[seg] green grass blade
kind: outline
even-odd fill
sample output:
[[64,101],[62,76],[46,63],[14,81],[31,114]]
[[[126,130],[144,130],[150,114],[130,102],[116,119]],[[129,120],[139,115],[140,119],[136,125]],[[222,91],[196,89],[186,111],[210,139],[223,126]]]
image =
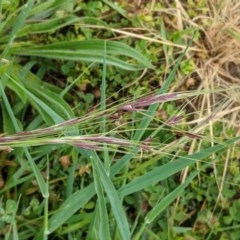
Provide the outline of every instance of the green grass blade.
[[[41,96],[42,95],[43,95],[47,98],[45,99],[39,99],[41,98],[37,97],[37,94],[34,94],[19,83],[13,78],[9,75],[8,76],[9,80],[13,81],[16,86],[20,89],[27,95],[31,102],[39,111],[45,121],[50,124],[54,124],[63,122],[65,119],[56,112],[53,108],[49,107],[49,104],[45,101],[48,100],[52,101],[52,99],[50,99],[48,95],[43,92],[39,92]],[[58,104],[57,104],[55,105],[60,105]]]
[[99,205],[97,200],[96,203],[91,219],[90,226],[88,227],[88,231],[87,235],[85,239],[87,240],[98,239],[99,232],[100,216]]
[[[192,181],[199,173],[199,171],[195,171],[190,174],[190,175],[185,181],[184,183],[179,186],[174,190],[171,192],[166,196],[155,206],[149,211],[145,217],[145,221],[147,225],[148,224],[154,221],[157,216],[163,211],[166,210],[169,205],[178,197],[182,194],[184,190]],[[209,166],[211,164],[205,164],[198,170],[202,170]]]
[[35,1],[33,0],[28,0],[23,6],[23,8],[21,12],[16,19],[16,20],[12,27],[12,31],[11,31],[8,43],[3,52],[2,55],[3,58],[7,55],[11,45],[16,37],[19,31],[22,27],[24,24],[24,22],[33,6],[33,5]]
[[[129,70],[136,70],[144,68],[153,68],[152,64],[141,54],[137,51],[123,43],[110,41],[105,42],[104,40],[94,40],[78,41],[74,40],[69,42],[61,42],[47,45],[43,46],[30,47],[24,48],[25,47],[17,48],[12,48],[12,53],[20,55],[26,55],[57,59],[63,60],[82,61],[103,63],[104,57],[104,47],[106,43],[106,51],[108,55],[105,58],[106,64],[117,66],[124,69]],[[114,56],[122,56],[127,57],[133,59],[135,63],[128,62],[125,60],[121,60]]]
[[147,214],[145,217],[145,220],[142,226],[135,236],[134,237],[135,240],[140,239],[144,230],[146,225],[152,223],[163,211],[167,209],[167,208],[177,197],[181,196],[181,195],[185,189],[199,173],[199,170],[204,170],[207,166],[208,168],[210,164],[205,164],[197,171],[192,172],[188,178],[187,178],[183,184],[179,185],[176,189],[171,192],[157,203]]
[[67,198],[71,196],[73,194],[74,184],[75,177],[75,173],[77,166],[78,154],[75,148],[73,148],[71,152],[72,162],[73,162],[71,166],[68,168],[68,172],[66,188],[66,196]]
[[[12,123],[12,120],[10,115],[9,114],[6,106],[4,102],[1,102],[2,118],[2,127],[4,132],[8,134],[11,134],[17,132],[15,131],[15,127]],[[18,128],[21,129],[22,129],[22,126],[19,124]]]
[[117,161],[118,162],[114,164],[111,168],[110,175],[112,179],[121,169],[123,169],[134,156],[134,155],[138,153],[139,150],[137,149],[133,149],[131,152],[126,154]]
[[101,161],[95,153],[92,157],[92,161],[94,165],[93,165],[96,170],[100,176],[101,182],[107,195],[112,208],[113,213],[117,223],[122,239],[126,240],[130,239],[130,232],[129,228],[128,221],[122,207],[122,204],[117,192],[114,186],[106,172]]
[[43,240],[47,240],[48,238],[48,226],[49,210],[49,158],[47,155],[47,161],[46,178],[46,192],[44,198],[44,229]]
[[[106,92],[107,88],[106,73],[106,59],[107,51],[106,46],[107,42],[105,40],[104,50],[104,54],[102,76],[101,90],[100,105],[100,109],[103,113],[106,109]],[[109,174],[110,170],[110,159],[109,155],[106,144],[103,150],[104,158],[104,163],[106,172]],[[103,116],[101,119],[101,126],[100,131],[104,133],[107,132],[106,121],[106,116]]]
[[13,189],[11,188],[17,187],[17,186],[29,181],[35,177],[33,176],[35,175],[31,174],[24,177],[18,178],[16,179],[18,180],[15,180],[15,176],[14,176],[10,179],[9,180],[5,185],[3,189],[0,190],[0,194],[2,194],[8,190]]
[[222,144],[218,144],[212,147],[208,148],[196,153],[190,155],[186,157],[180,157],[176,160],[172,162],[170,162],[162,166],[155,168],[151,171],[137,178],[131,182],[124,186],[118,190],[120,196],[122,197],[133,193],[145,188],[169,177],[187,167],[192,165],[198,161],[202,160],[219,151],[227,148],[240,139],[240,137],[236,137],[236,138],[226,141]]
[[62,205],[59,209],[49,220],[49,225],[48,232],[51,233],[61,226],[63,224],[75,213],[82,207],[95,195],[95,191],[94,186],[95,185],[91,184],[89,186],[83,189],[77,191],[70,196]]
[[[66,119],[70,119],[75,117],[75,116],[71,108],[68,103],[64,100],[62,96],[59,96],[60,90],[61,89],[58,89],[54,86],[50,84],[46,83],[39,79],[36,75],[31,73],[29,69],[25,66],[22,69],[19,65],[15,64],[12,67],[10,75],[12,76],[17,83],[22,83],[22,85],[37,97],[39,98],[53,109],[59,115],[63,118]],[[43,91],[39,91],[40,88]],[[28,81],[25,80],[27,79]]]
[[[94,221],[95,225],[94,223],[93,229],[96,229],[98,238],[100,240],[106,240],[111,239],[110,234],[109,227],[108,216],[107,211],[106,204],[103,187],[101,183],[101,179],[98,172],[96,168],[95,167],[93,168],[94,184],[95,188],[98,198],[96,211],[100,211],[94,216],[100,219],[97,220],[99,221]],[[94,160],[92,160],[92,164],[94,167]]]
[[112,2],[108,0],[102,0],[104,3],[108,5],[117,12],[123,16],[123,17],[128,18],[127,13],[126,11],[117,4],[117,2]]
[[71,15],[69,16],[70,15],[62,17],[51,19],[47,19],[42,22],[38,23],[32,23],[23,27],[21,31],[19,32],[18,37],[24,36],[30,34],[36,34],[43,33],[51,31],[55,31],[59,29],[72,24],[80,20],[80,18],[76,16]]
[[41,174],[40,170],[37,165],[36,165],[29,152],[27,148],[24,148],[24,152],[27,158],[32,169],[39,186],[40,190],[42,194],[42,196],[46,196],[45,195],[47,191],[46,186],[46,184]]
[[[31,10],[29,15],[32,16],[38,16],[38,18],[42,17],[42,18],[49,14],[50,13],[55,12],[55,11],[60,8],[58,7],[62,7],[66,6],[66,0],[49,0],[47,1],[39,2],[39,4],[36,4]],[[73,2],[76,0],[68,0],[68,2]]]
[[[26,147],[25,149],[24,147],[24,152],[27,158],[32,169],[39,186],[41,192],[43,196],[45,196],[46,190],[46,185],[44,180],[37,165],[36,165],[29,152]],[[14,128],[16,132],[19,132],[20,130],[19,125],[18,127],[17,121],[13,113],[12,109],[6,96],[2,86],[0,82],[0,93],[3,99],[3,101],[4,103],[10,118]]]
[[27,97],[26,93],[22,90],[23,86],[22,83],[20,88],[19,85],[14,82],[16,81],[8,81],[7,86],[9,88],[15,92],[23,103],[27,103]]

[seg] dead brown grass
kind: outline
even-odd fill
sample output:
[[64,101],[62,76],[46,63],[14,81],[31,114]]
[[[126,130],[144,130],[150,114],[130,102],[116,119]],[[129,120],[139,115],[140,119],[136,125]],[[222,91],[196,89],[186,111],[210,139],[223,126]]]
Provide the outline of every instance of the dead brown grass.
[[[216,133],[214,130],[214,124],[218,122],[222,123],[223,129],[219,137],[222,139],[227,139],[234,136],[228,134],[231,127],[235,132],[235,136],[239,135],[240,131],[240,2],[237,0],[206,0],[205,5],[202,9],[198,9],[198,14],[195,16],[191,14],[193,9],[189,9],[189,5],[184,1],[175,0],[175,8],[165,10],[174,17],[175,29],[180,31],[190,27],[198,28],[200,33],[200,37],[192,47],[191,51],[186,57],[193,59],[196,67],[195,72],[190,76],[182,76],[182,80],[181,85],[183,90],[196,89],[206,92],[206,94],[200,96],[190,104],[196,111],[196,118],[189,123],[196,124],[200,133],[207,133],[211,144],[214,145],[216,141]],[[231,160],[234,156],[234,148],[228,150],[225,158],[225,162],[215,163],[213,165],[216,181],[219,190],[219,194],[213,212],[214,212],[219,201],[224,205],[224,200],[222,196],[223,187]],[[201,141],[193,140],[189,149],[189,154],[199,148],[201,148]],[[223,170],[220,178],[216,164],[222,164]],[[188,168],[182,174],[182,181],[185,181],[188,174]],[[217,93],[215,89],[222,89],[223,91]],[[211,157],[215,159],[216,155]],[[196,9],[198,2],[196,1]],[[175,88],[179,88],[178,84]],[[197,48],[197,51],[192,50]]]

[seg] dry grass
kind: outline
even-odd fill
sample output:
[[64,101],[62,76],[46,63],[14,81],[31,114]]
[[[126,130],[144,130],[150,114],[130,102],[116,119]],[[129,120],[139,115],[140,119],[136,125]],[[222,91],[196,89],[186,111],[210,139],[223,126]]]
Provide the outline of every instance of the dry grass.
[[[240,2],[237,0],[230,0],[220,1],[208,0],[198,8],[198,1],[196,1],[196,9],[190,9],[189,4],[183,1],[176,0],[170,3],[168,1],[165,8],[160,9],[158,15],[164,16],[164,22],[169,24],[165,26],[171,30],[182,31],[187,28],[195,28],[199,29],[199,38],[189,51],[186,57],[194,60],[196,68],[194,72],[189,76],[181,76],[182,82],[173,86],[172,90],[179,89],[185,90],[196,89],[209,93],[200,96],[189,104],[196,114],[196,118],[188,124],[193,124],[198,129],[198,133],[207,133],[212,146],[216,143],[216,137],[223,139],[227,139],[231,137],[228,130],[233,129],[235,136],[239,135],[240,129],[240,89],[239,85],[240,81]],[[213,212],[214,212],[219,201],[224,205],[224,201],[222,197],[222,192],[228,170],[231,164],[230,160],[234,155],[234,148],[227,150],[224,162],[217,162],[213,163],[213,167],[217,185],[219,190],[218,197]],[[201,148],[201,140],[194,139],[189,148],[189,154]],[[222,133],[217,137],[214,129],[214,123],[220,123],[223,127]],[[183,183],[188,175],[188,169],[182,172],[182,181]],[[217,165],[222,165],[223,170],[220,177]],[[168,42],[168,46],[177,47],[177,46]],[[215,92],[216,88],[224,90],[220,92]],[[157,2],[152,1],[152,6]],[[190,14],[195,11],[196,15]],[[215,159],[216,155],[211,157]],[[156,36],[158,35],[156,30]]]
[[[240,98],[238,85],[240,81],[240,1],[229,0],[225,1],[217,1],[220,3],[216,5],[216,1],[207,1],[210,12],[205,16],[200,16],[187,22],[193,26],[198,26],[201,31],[201,39],[199,47],[201,50],[200,55],[198,51],[193,57],[197,68],[194,75],[199,83],[198,90],[213,91],[216,89],[226,89],[226,91],[219,93],[208,94],[199,97],[195,103],[196,107],[200,112],[199,116],[200,120],[204,116],[215,116],[209,122],[207,129],[204,130],[209,132],[211,144],[214,145],[215,134],[213,127],[213,122],[222,122],[223,126],[223,130],[220,137],[225,138],[229,138],[228,131],[229,127],[235,129],[236,135],[239,134],[240,120]],[[216,182],[219,192],[213,212],[214,213],[220,200],[224,206],[224,200],[222,196],[223,187],[230,164],[231,157],[234,156],[234,148],[228,150],[225,159],[225,163],[214,163],[213,165]],[[222,174],[220,179],[216,164],[220,164],[224,165]],[[183,15],[186,17],[186,12],[177,0],[177,3]],[[188,173],[188,168],[183,172],[182,181],[184,181]],[[196,146],[196,141],[192,143],[190,150],[194,150]],[[198,148],[202,145],[198,143]],[[198,122],[197,118],[194,122]]]

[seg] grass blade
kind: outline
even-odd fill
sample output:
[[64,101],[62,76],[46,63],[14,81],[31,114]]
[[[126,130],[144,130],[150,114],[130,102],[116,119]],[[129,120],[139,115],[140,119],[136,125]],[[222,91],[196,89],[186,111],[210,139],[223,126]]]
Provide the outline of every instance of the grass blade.
[[[103,188],[102,184],[101,183],[101,179],[98,172],[96,168],[95,167],[93,168],[94,184],[95,188],[98,198],[96,209],[97,213],[98,212],[95,216],[98,220],[99,221],[94,221],[94,224],[93,229],[96,229],[97,231],[97,235],[99,240],[109,240],[111,239],[110,235],[108,218],[106,204]],[[92,165],[94,166],[94,161],[92,161]]]
[[[37,165],[36,165],[29,152],[26,147],[25,149],[24,147],[24,152],[27,158],[32,169],[39,186],[40,190],[42,195],[45,196],[46,190],[46,185],[44,180]],[[14,128],[16,132],[19,132],[20,130],[19,126],[18,126],[16,118],[15,118],[12,110],[8,100],[6,96],[2,86],[0,82],[0,93],[3,99],[3,101],[7,110],[7,114],[8,113]]]
[[[140,239],[142,234],[144,230],[146,225],[152,223],[159,215],[162,211],[166,210],[169,205],[178,197],[182,194],[184,190],[192,181],[199,173],[199,171],[193,171],[195,172],[191,173],[184,183],[179,186],[174,190],[167,195],[150,210],[145,217],[145,220],[143,224],[140,229],[134,237],[135,240]],[[201,171],[202,170],[209,166],[211,164],[205,164],[201,167]]]
[[[104,53],[105,45],[106,43],[106,51],[108,55],[105,58],[106,64],[116,66],[128,70],[136,70],[144,68],[153,68],[153,65],[141,54],[137,51],[130,47],[122,43],[118,42],[109,41],[101,40],[91,40],[81,41],[73,40],[75,41],[55,43],[43,46],[14,48],[11,49],[13,53],[20,55],[36,56],[41,57],[58,59],[63,60],[82,61],[103,63],[104,59]],[[137,64],[132,63],[125,60],[121,60],[113,56],[122,56],[132,58]]]
[[162,166],[158,167],[151,171],[137,178],[131,182],[124,186],[118,190],[120,196],[122,197],[136,192],[147,187],[167,178],[187,167],[192,165],[198,161],[206,158],[211,155],[232,145],[232,144],[240,139],[240,137],[237,137],[230,140],[226,141],[222,144],[218,144],[212,147],[208,148],[196,153],[190,155],[186,157],[180,157],[176,160],[172,162],[166,164]]
[[65,201],[59,209],[49,220],[49,225],[48,232],[51,233],[61,226],[64,223],[75,213],[82,207],[95,195],[95,191],[94,186],[95,185],[91,184],[89,186],[74,193]]
[[[101,89],[100,107],[101,111],[103,111],[103,113],[106,109],[106,91],[107,87],[106,76],[106,58],[107,52],[106,46],[107,42],[105,40],[104,51],[103,68],[102,80]],[[109,155],[106,144],[103,150],[104,156],[104,163],[106,171],[109,175],[110,167],[110,160]],[[107,133],[106,120],[106,116],[103,116],[101,120],[102,124],[101,125],[101,132],[105,133],[106,131]]]
[[11,45],[14,40],[17,36],[17,34],[24,24],[24,22],[33,6],[33,5],[35,1],[33,0],[28,0],[23,6],[23,8],[21,12],[16,19],[15,23],[13,25],[12,31],[11,31],[9,40],[7,46],[5,47],[3,52],[2,55],[3,58],[7,55]]
[[130,239],[130,232],[128,222],[125,214],[123,210],[121,201],[114,186],[106,172],[100,160],[96,154],[92,156],[94,167],[100,176],[101,182],[107,195],[111,205],[113,213],[115,217],[122,239],[126,240]]
[[[36,96],[38,95],[34,94],[19,83],[13,78],[9,75],[8,76],[9,80],[10,80],[20,89],[26,94],[31,101],[34,106],[38,109],[42,116],[45,121],[50,124],[54,124],[63,122],[65,119],[56,112],[53,108],[49,107],[49,104],[48,104],[38,97]],[[39,94],[42,95],[46,96],[46,99],[51,100],[53,99],[49,99],[49,96],[48,96],[42,92]]]
[[66,16],[57,18],[44,20],[43,22],[33,24],[33,23],[26,26],[20,31],[18,36],[24,36],[30,34],[35,34],[44,33],[50,31],[55,31],[59,29],[72,24],[78,21],[79,21],[79,17],[74,16],[70,15],[71,16]]
[[123,17],[128,18],[127,13],[126,11],[117,4],[117,2],[112,2],[108,0],[103,0],[104,3],[108,5],[117,12],[123,16]]
[[[190,175],[186,180],[186,181],[171,192],[166,196],[154,207],[148,212],[145,218],[146,225],[154,221],[157,216],[163,211],[167,209],[167,208],[175,199],[181,195],[184,190],[192,181],[199,173],[199,171],[195,171],[190,174]],[[211,164],[204,164],[200,169],[202,170],[209,166]]]

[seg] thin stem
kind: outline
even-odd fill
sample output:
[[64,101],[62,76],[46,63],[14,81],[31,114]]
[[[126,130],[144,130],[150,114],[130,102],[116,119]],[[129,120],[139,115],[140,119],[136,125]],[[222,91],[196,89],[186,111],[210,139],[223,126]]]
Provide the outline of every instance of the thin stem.
[[44,239],[45,240],[49,239],[48,238],[49,231],[48,230],[48,218],[49,212],[48,208],[49,204],[49,159],[47,155],[47,161],[46,178],[46,186],[45,191],[46,191],[44,195],[45,200],[44,209],[44,237],[43,235]]

